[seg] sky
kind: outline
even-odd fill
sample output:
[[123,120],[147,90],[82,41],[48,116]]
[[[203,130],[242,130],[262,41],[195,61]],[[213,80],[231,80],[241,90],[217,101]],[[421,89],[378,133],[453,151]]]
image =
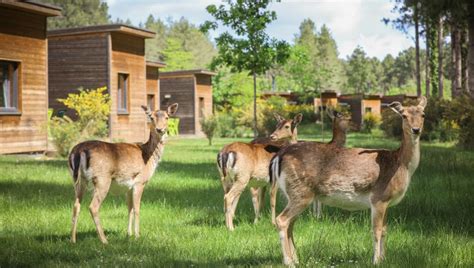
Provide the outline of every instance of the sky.
[[[293,43],[296,34],[299,30],[300,23],[306,18],[313,20],[319,29],[324,23],[328,26],[337,44],[340,58],[346,59],[359,44],[369,56],[382,59],[388,54],[395,56],[401,51],[414,45],[413,39],[389,25],[385,25],[381,20],[385,18],[393,18],[397,15],[390,12],[394,4],[389,0],[281,0],[281,3],[272,3],[269,7],[277,12],[277,19],[268,28],[268,34],[273,37]],[[166,21],[168,17],[176,20],[182,17],[186,18],[195,25],[200,25],[206,20],[213,20],[205,9],[208,5],[213,4],[220,5],[222,1],[202,0],[106,0],[113,20],[119,17],[124,20],[129,18],[135,26],[145,21],[149,14]],[[220,32],[216,31],[210,33],[211,38],[216,37]]]

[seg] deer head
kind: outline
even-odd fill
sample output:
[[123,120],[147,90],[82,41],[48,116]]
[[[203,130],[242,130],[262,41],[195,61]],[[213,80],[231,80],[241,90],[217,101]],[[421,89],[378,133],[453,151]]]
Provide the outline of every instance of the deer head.
[[402,117],[403,121],[402,125],[404,134],[410,136],[414,138],[418,138],[423,128],[425,114],[424,116],[424,110],[426,106],[427,102],[427,98],[423,96],[419,98],[419,104],[411,106],[404,107],[400,102],[392,102],[389,106],[390,108]]
[[178,109],[178,105],[179,104],[175,103],[168,107],[166,111],[160,110],[156,110],[155,112],[151,112],[147,107],[142,105],[142,109],[146,112],[148,118],[151,122],[154,128],[156,129],[157,133],[162,134],[166,133],[166,132],[168,125],[168,121],[169,117],[175,115]]
[[277,114],[274,114],[275,118],[276,119],[278,123],[275,131],[270,135],[270,139],[274,141],[276,141],[286,139],[290,139],[297,135],[297,126],[302,120],[302,113],[298,114],[291,120],[284,119],[284,118]]
[[354,127],[352,123],[352,119],[350,115],[346,113],[346,114],[336,111],[332,109],[327,109],[327,113],[329,117],[333,123],[336,128],[335,129],[341,130],[345,133],[350,129]]

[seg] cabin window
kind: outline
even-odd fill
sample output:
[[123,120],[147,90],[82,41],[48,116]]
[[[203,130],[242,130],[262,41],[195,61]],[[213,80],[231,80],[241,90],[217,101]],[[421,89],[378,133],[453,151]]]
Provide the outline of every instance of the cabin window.
[[370,107],[366,107],[365,109],[365,113],[371,113],[372,112],[372,108]]
[[147,97],[147,106],[151,111],[155,111],[155,95],[153,94],[148,94]]
[[118,112],[120,114],[128,114],[128,104],[129,84],[129,75],[127,74],[119,73],[118,76],[118,90],[117,94]]
[[200,118],[204,117],[205,110],[204,110],[205,108],[204,99],[205,98],[201,97],[199,99],[199,116]]
[[19,103],[18,99],[19,93],[19,70],[20,65],[18,62],[4,61],[0,61],[0,113],[14,113],[18,112],[19,108]]

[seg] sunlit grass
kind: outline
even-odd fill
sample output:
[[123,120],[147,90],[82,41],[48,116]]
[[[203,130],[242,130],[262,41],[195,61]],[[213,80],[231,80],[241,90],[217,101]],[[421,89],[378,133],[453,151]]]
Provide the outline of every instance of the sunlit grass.
[[[223,196],[215,165],[215,158],[219,149],[231,139],[217,139],[212,147],[203,139],[171,139],[166,146],[164,159],[144,193],[141,212],[141,236],[138,240],[126,238],[127,213],[124,196],[108,196],[101,210],[101,219],[109,240],[109,246],[100,245],[88,209],[90,194],[84,199],[78,229],[78,242],[74,245],[69,242],[70,221],[73,196],[72,183],[64,160],[35,160],[29,157],[0,156],[0,266],[119,266],[182,266],[201,265],[212,266],[235,265],[279,265],[282,259],[278,235],[270,221],[268,198],[262,220],[254,226],[252,205],[248,191],[243,195],[237,209],[235,232],[228,232],[224,225]],[[406,197],[398,206],[389,209],[386,266],[419,267],[474,266],[474,194],[474,153],[460,150],[444,144],[423,144],[421,164],[414,177]],[[368,211],[350,213],[342,210],[325,207],[323,220],[315,220],[307,211],[301,215],[295,227],[295,238],[301,263],[308,266],[353,265],[369,265],[372,254],[372,243]],[[350,134],[347,146],[396,148],[399,142],[381,138],[380,135]],[[284,207],[286,201],[281,195],[278,202],[278,212]],[[320,138],[312,135],[302,135],[303,139]]]

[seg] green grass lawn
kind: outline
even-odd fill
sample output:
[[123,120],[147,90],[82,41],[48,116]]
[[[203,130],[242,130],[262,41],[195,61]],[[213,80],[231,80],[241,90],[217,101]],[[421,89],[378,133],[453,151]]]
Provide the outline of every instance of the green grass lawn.
[[[224,227],[223,194],[215,164],[216,152],[231,139],[217,139],[212,147],[203,139],[175,139],[168,141],[163,161],[143,194],[141,214],[141,238],[129,240],[126,235],[127,211],[124,196],[108,196],[101,210],[101,219],[110,243],[105,246],[100,243],[88,211],[90,193],[85,197],[79,221],[77,244],[70,244],[69,238],[73,192],[72,182],[64,160],[35,160],[29,157],[0,156],[0,267],[21,266],[152,266],[176,266],[281,265],[282,257],[278,235],[270,221],[268,195],[262,220],[254,225],[252,204],[247,190],[241,199],[236,212],[236,231],[230,232]],[[421,164],[415,174],[405,199],[397,206],[390,209],[388,219],[387,258],[383,266],[419,267],[474,266],[474,152],[466,152],[444,144],[423,144]],[[324,207],[324,218],[315,220],[308,211],[299,217],[295,227],[295,238],[301,264],[308,266],[350,265],[365,266],[371,264],[372,244],[369,211],[351,212]],[[350,134],[349,146],[396,148],[399,142],[362,134]],[[286,201],[280,194],[277,211],[282,211]]]

